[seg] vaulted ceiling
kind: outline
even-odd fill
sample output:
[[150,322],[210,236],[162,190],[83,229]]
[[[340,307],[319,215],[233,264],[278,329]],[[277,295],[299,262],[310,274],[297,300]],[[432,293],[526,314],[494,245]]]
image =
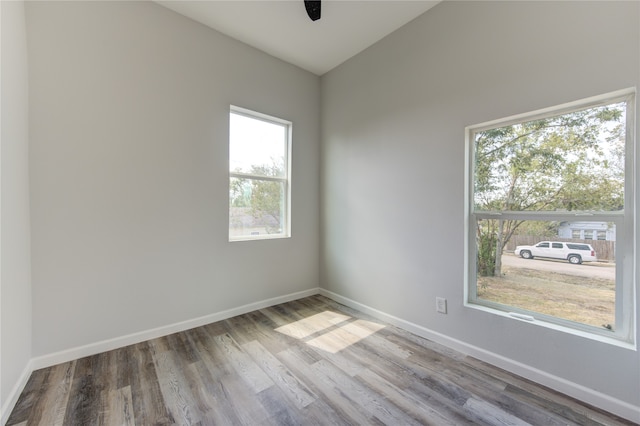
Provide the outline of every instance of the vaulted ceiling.
[[307,15],[303,0],[229,0],[225,1],[215,0],[180,0],[175,1],[157,1],[163,6],[274,56],[318,75],[322,75],[373,44],[436,5],[440,1],[415,0],[411,1],[395,0],[371,0],[365,1],[343,0],[322,0],[322,18],[313,22]]

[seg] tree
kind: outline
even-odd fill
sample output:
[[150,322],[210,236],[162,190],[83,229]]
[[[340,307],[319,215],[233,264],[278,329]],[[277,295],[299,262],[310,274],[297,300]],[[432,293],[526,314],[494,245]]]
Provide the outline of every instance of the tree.
[[284,162],[272,159],[272,164],[252,165],[249,173],[243,173],[252,177],[235,177],[231,179],[230,190],[231,206],[245,208],[253,217],[256,222],[267,229],[267,233],[280,232],[282,225],[282,212],[284,205],[284,185],[278,178],[284,177]]
[[250,184],[248,179],[242,178],[232,177],[230,181],[230,194],[231,206],[236,207],[249,207],[251,202],[250,200],[251,194],[251,189]]
[[[474,134],[475,151],[474,204],[475,211],[496,212],[525,211],[613,211],[622,209],[624,197],[624,103],[591,108],[557,116],[481,131]],[[478,273],[482,276],[501,276],[501,256],[505,246],[524,221],[512,219],[486,219],[477,221],[476,234],[478,249]]]
[[[284,195],[283,191],[284,189],[283,185],[280,181],[262,180],[253,180],[251,194],[251,210],[254,217],[262,220],[267,223],[267,232],[279,232],[282,228],[282,214]],[[282,176],[282,167],[275,164],[267,166],[254,167],[253,173],[268,174],[268,176]]]

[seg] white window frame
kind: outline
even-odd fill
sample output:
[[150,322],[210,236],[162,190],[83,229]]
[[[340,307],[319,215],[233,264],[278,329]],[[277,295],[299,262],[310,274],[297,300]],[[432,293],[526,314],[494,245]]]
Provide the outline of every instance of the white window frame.
[[[291,237],[291,160],[292,138],[292,122],[265,114],[240,107],[234,105],[230,105],[229,116],[235,114],[262,121],[269,123],[280,125],[286,128],[285,135],[285,155],[284,162],[285,176],[281,177],[263,176],[239,172],[232,172],[229,166],[229,180],[228,185],[230,188],[231,178],[239,178],[251,180],[272,181],[283,183],[284,188],[284,212],[283,217],[282,232],[275,234],[266,234],[238,236],[233,236],[229,235],[229,242],[244,241],[263,240],[289,238]],[[230,216],[228,219],[228,229],[232,225]],[[228,206],[230,207],[232,201],[229,197]],[[231,141],[229,136],[229,149],[231,145]]]
[[[635,252],[636,248],[635,184],[637,180],[636,167],[636,141],[635,137],[636,115],[636,91],[634,87],[557,106],[466,127],[465,134],[465,282],[464,306],[498,315],[516,321],[522,321],[623,347],[636,349],[635,335],[636,319],[635,292],[636,274]],[[538,119],[542,119],[565,114],[588,108],[611,104],[626,101],[625,192],[624,210],[611,212],[572,212],[488,211],[478,212],[474,211],[474,186],[475,166],[474,137],[475,133]],[[477,296],[477,250],[475,236],[475,227],[477,219],[502,219],[568,221],[583,220],[586,216],[589,221],[614,222],[617,230],[616,241],[617,253],[616,260],[615,331],[578,323],[549,315],[538,313],[532,316],[530,311],[481,299]]]

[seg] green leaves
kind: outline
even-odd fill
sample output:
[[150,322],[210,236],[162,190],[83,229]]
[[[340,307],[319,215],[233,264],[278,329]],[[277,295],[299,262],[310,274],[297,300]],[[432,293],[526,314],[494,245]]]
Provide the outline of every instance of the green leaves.
[[475,133],[474,201],[476,210],[483,211],[495,210],[502,211],[527,210],[537,211],[572,210],[589,210],[610,211],[623,209],[624,189],[624,103],[597,107],[548,118],[535,120]]
[[277,161],[273,159],[271,164],[253,165],[249,174],[242,174],[248,177],[230,177],[230,203],[232,208],[236,208],[234,212],[234,218],[239,223],[245,222],[248,215],[253,227],[261,227],[268,233],[278,233],[282,231],[285,205],[285,186],[283,177],[286,176],[284,168],[284,160]]

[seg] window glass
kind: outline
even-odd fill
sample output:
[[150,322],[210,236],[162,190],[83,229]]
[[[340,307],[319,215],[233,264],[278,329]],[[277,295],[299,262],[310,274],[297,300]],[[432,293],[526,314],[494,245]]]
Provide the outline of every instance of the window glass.
[[[484,302],[518,308],[530,314],[556,317],[597,327],[604,325],[613,327],[615,323],[615,299],[616,279],[615,242],[601,242],[611,246],[600,253],[588,244],[574,243],[551,242],[551,250],[548,242],[538,244],[534,243],[558,233],[559,221],[517,221],[517,229],[508,240],[502,252],[500,261],[501,267],[499,275],[495,274],[495,264],[485,260],[494,270],[487,273],[479,273],[477,278],[478,298]],[[499,227],[498,219],[481,220],[486,227]],[[482,265],[482,259],[478,258],[478,263]]]
[[266,176],[273,176],[284,177],[287,141],[287,125],[265,121],[244,115],[232,113],[230,117],[230,171]]
[[624,208],[625,132],[626,128],[625,101],[589,108],[558,115],[480,131],[474,133],[475,153],[474,200],[476,211],[618,211]]

